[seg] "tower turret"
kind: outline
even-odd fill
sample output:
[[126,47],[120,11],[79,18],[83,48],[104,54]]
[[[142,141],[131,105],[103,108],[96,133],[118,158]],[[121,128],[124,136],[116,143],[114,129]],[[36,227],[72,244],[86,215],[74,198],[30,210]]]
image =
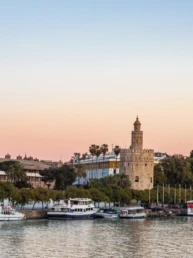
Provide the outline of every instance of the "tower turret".
[[141,124],[138,118],[138,117],[137,115],[136,121],[134,123],[134,131],[132,131],[132,138],[131,147],[134,151],[139,152],[141,152],[143,149],[143,131],[141,131]]

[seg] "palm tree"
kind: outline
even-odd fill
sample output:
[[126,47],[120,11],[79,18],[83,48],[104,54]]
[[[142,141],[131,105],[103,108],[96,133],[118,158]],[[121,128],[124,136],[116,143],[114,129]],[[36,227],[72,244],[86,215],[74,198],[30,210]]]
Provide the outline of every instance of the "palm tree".
[[25,181],[27,177],[22,164],[19,162],[17,161],[15,162],[9,166],[9,167],[6,173],[9,178],[10,178],[11,182],[16,183],[14,182],[21,181]]
[[107,144],[103,144],[101,147],[101,151],[103,155],[103,162],[102,175],[103,177],[104,171],[104,162],[105,156],[108,151],[108,145]]
[[101,147],[97,145],[95,146],[96,150],[96,176],[94,177],[97,177],[98,163],[97,162],[98,158],[101,154]]
[[81,159],[84,160],[87,158],[88,154],[87,152],[85,153],[83,153]]
[[78,178],[78,183],[80,186],[80,178],[86,178],[87,174],[86,172],[86,168],[84,164],[77,164],[75,167],[75,171]]
[[[96,154],[96,146],[97,145],[93,144],[89,147],[89,151],[92,157],[92,171],[93,169],[93,158]],[[92,177],[93,177],[93,176],[92,175]]]
[[79,163],[81,154],[79,153],[74,153],[74,156],[72,158],[73,162],[74,162],[77,163],[75,162]]
[[117,166],[117,158],[120,153],[120,149],[121,150],[119,146],[116,145],[113,150],[116,156],[116,171],[115,169],[114,174],[116,174]]

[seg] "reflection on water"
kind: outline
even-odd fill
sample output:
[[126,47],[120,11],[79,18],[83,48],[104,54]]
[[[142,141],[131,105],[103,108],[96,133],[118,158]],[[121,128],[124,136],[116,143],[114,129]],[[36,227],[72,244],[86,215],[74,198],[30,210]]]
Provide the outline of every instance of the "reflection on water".
[[186,258],[193,257],[193,218],[189,217],[178,217],[174,218],[165,218],[137,220],[108,220],[103,219],[84,221],[56,221],[38,220],[11,222],[0,222],[0,258],[11,257],[28,258],[38,257],[42,258],[49,257],[57,258],[70,257],[132,257],[137,258],[146,257],[150,258],[159,257],[182,257]]

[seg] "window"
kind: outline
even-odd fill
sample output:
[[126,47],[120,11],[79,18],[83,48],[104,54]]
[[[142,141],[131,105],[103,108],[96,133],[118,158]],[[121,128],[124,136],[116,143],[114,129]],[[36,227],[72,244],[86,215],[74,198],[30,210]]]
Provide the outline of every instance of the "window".
[[152,181],[152,176],[150,179],[151,184],[153,180]]
[[139,177],[137,175],[135,178],[135,182],[139,182]]
[[128,162],[128,167],[130,165]]

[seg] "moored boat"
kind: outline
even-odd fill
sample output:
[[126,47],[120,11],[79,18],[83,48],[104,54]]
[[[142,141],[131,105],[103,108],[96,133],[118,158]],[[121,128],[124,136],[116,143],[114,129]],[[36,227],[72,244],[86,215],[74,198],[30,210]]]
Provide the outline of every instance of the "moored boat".
[[118,211],[116,209],[110,208],[103,208],[105,209],[101,209],[96,212],[96,218],[118,218]]
[[128,207],[121,209],[120,215],[119,216],[120,218],[131,219],[136,219],[145,218],[146,216],[146,214],[143,207],[139,206],[134,206],[132,207]]
[[10,206],[0,206],[0,221],[12,221],[23,220],[25,219],[25,215],[17,211],[13,208]]
[[95,215],[98,209],[95,208],[93,204],[91,199],[85,198],[70,198],[70,199],[64,202],[64,204],[60,204],[56,205],[53,206],[52,209],[47,211],[47,217],[50,219],[66,220],[71,219],[73,220],[78,219],[91,219],[95,218]]
[[193,216],[193,200],[189,200],[191,201],[187,201],[187,216]]

